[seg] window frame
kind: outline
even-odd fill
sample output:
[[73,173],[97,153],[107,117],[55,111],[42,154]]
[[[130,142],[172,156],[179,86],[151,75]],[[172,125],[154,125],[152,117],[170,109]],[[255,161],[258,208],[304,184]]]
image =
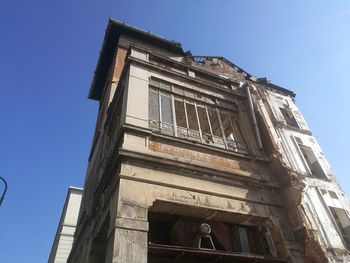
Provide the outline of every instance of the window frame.
[[293,113],[293,112],[289,106],[285,104],[282,105],[284,106],[279,106],[279,109],[281,113],[286,124],[291,127],[298,129],[300,129],[300,125],[297,120]]
[[[150,78],[148,94],[153,93],[158,95],[158,109],[152,112],[158,112],[158,120],[152,120],[150,114],[150,98],[148,99],[149,107],[149,116],[148,123],[150,128],[161,132],[161,133],[202,143],[244,154],[249,154],[249,150],[241,129],[239,121],[239,114],[237,105],[233,102],[211,97],[205,94],[176,85],[152,78]],[[162,96],[170,97],[171,103],[171,108],[172,123],[164,122],[162,114]],[[183,106],[181,111],[185,113],[186,127],[177,125],[177,109],[175,101],[180,101]],[[221,114],[225,114],[229,123],[232,140],[226,138]],[[205,123],[199,118],[199,110],[204,110],[206,120],[210,133],[204,132],[202,127]],[[215,135],[212,126],[216,121],[219,126],[221,136],[217,136],[217,128]],[[191,105],[193,105],[192,119],[196,121],[196,125],[191,127],[191,123],[189,112]],[[165,91],[162,87],[162,85],[168,88]],[[212,112],[216,113],[213,116]]]
[[[345,209],[336,207],[328,206],[330,213],[333,218],[333,223],[347,250],[350,250],[350,234],[348,230],[347,232],[347,228],[348,228],[350,224],[350,219]],[[341,213],[343,214],[343,218],[341,217]],[[343,226],[345,225],[343,224],[347,224],[348,226]]]
[[[299,154],[299,156],[308,175],[320,179],[327,180],[329,179],[327,174],[323,167],[322,163],[320,161],[317,157],[313,149],[309,146],[305,145],[301,139],[301,138],[298,137],[293,135],[291,137],[296,147]],[[308,156],[306,159],[304,155],[308,154],[304,151],[308,151],[313,154],[313,156],[317,163],[322,174],[319,174],[313,171],[312,168],[313,165],[310,162]]]

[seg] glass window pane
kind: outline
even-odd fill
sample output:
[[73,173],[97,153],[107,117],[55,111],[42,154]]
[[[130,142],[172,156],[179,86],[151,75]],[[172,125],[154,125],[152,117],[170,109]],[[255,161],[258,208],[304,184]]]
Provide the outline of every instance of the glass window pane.
[[212,129],[213,135],[220,137],[222,137],[222,135],[219,122],[217,115],[217,114],[216,110],[208,108],[208,112],[210,120],[211,127]]
[[205,102],[206,101],[206,97],[201,94],[196,93],[195,95],[195,99],[201,101]]
[[226,112],[220,111],[220,117],[222,122],[225,138],[228,140],[234,141],[234,134],[232,129],[231,124],[229,117],[229,116]]
[[172,123],[173,122],[172,113],[171,99],[172,98],[161,95],[161,104],[162,122]]
[[234,102],[230,102],[222,100],[217,99],[217,105],[220,107],[233,110],[236,111],[237,111],[238,107],[237,106]]
[[280,107],[280,110],[287,124],[293,127],[298,128],[299,128],[299,126],[293,114],[290,109],[286,108],[284,108]]
[[231,119],[232,123],[234,126],[235,137],[235,141],[239,143],[239,146],[243,147],[245,143],[242,135],[240,131],[239,125],[239,121],[233,117],[232,113],[231,115]]
[[183,88],[176,86],[174,86],[174,93],[182,95],[184,94],[184,92]]
[[210,130],[209,123],[206,111],[206,109],[202,107],[197,107],[199,121],[200,123],[202,133],[209,134],[211,134]]
[[175,100],[175,110],[176,120],[177,126],[179,126],[187,128],[185,112],[184,106],[184,102],[183,101]]
[[167,83],[161,82],[160,84],[160,88],[163,89],[167,90],[168,91],[172,90],[171,89],[171,86]]
[[303,145],[299,145],[299,147],[302,153],[307,165],[309,168],[312,174],[313,175],[317,177],[325,179],[327,176],[324,172],[319,162],[312,149],[308,147]]
[[225,108],[228,108],[228,103],[225,101],[219,99],[215,100],[217,101],[217,106]]
[[238,228],[239,227],[233,226],[231,230],[232,242],[233,248],[233,252],[241,252],[240,241]]
[[184,92],[184,96],[190,98],[194,99],[195,97],[195,95],[193,91],[185,89]]
[[188,120],[189,128],[193,130],[199,131],[198,123],[196,114],[195,107],[193,104],[190,104],[186,103],[186,107]]
[[155,93],[151,92],[149,92],[149,118],[150,120],[154,120],[159,121],[159,95]]
[[153,92],[154,93],[159,94],[159,89],[155,88],[151,86],[149,86],[149,91]]
[[247,229],[245,228],[240,227],[238,228],[241,247],[241,251],[244,252],[248,252],[249,254],[250,250],[249,242],[248,238]]
[[215,99],[211,98],[206,98],[206,103],[214,105],[215,103]]
[[154,79],[150,79],[150,83],[149,81],[150,85],[151,85],[159,88],[160,86],[160,82],[159,81]]

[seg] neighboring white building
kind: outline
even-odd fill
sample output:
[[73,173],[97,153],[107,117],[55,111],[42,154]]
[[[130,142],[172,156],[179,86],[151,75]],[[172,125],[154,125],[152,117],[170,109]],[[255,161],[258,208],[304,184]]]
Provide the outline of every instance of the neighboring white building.
[[51,263],[64,263],[66,262],[71,250],[73,242],[75,229],[76,229],[77,221],[81,202],[82,192],[84,189],[70,186],[68,190],[64,206],[62,212],[60,220],[50,254],[48,262]]
[[277,92],[272,88],[273,84],[266,83],[262,86],[258,84],[253,86],[256,99],[259,111],[265,121],[265,126],[269,128],[270,136],[274,138],[276,152],[274,153],[289,171],[289,179],[292,186],[289,191],[293,206],[298,206],[302,221],[295,219],[295,232],[297,236],[309,236],[309,242],[305,241],[305,250],[310,256],[319,257],[323,249],[329,262],[350,262],[349,252],[350,244],[350,209],[348,200],[345,194],[336,182],[336,179],[326,158],[300,111],[294,103],[294,95],[287,92]]

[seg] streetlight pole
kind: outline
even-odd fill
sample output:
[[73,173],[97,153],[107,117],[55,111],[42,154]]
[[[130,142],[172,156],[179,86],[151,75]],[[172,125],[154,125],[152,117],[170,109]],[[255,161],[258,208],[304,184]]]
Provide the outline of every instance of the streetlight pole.
[[5,195],[7,191],[7,184],[6,180],[2,177],[0,175],[0,180],[2,180],[5,186],[3,193],[0,199],[0,207],[4,199]]

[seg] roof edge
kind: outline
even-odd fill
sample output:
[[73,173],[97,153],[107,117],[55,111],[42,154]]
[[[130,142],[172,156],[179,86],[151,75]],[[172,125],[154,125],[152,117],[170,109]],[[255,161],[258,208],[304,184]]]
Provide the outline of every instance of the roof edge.
[[123,22],[116,20],[112,18],[109,18],[102,46],[92,81],[90,87],[88,95],[88,99],[99,100],[103,93],[105,80],[106,80],[108,73],[119,38],[121,34],[133,37],[137,39],[140,39],[146,42],[157,45],[172,52],[179,54],[183,56],[184,52],[180,43],[172,40],[167,39],[152,33],[129,25]]

